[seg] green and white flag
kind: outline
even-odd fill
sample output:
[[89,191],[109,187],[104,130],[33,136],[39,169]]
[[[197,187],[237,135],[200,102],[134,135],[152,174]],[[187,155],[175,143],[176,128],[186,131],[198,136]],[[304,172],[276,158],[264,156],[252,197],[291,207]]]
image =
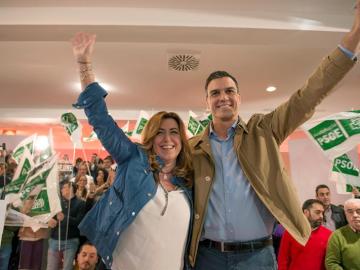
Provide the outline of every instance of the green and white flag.
[[22,156],[26,148],[29,150],[30,154],[33,154],[35,149],[35,143],[37,135],[35,134],[26,138],[17,145],[13,151],[12,156],[14,160],[18,163],[19,163]]
[[127,121],[125,125],[122,127],[121,128],[124,133],[129,137],[131,137],[133,132],[134,131],[129,131],[129,129],[130,121]]
[[360,179],[359,168],[354,164],[355,163],[351,160],[355,158],[350,159],[348,154],[345,154],[335,159],[334,159],[331,176],[331,180],[336,182],[343,183],[353,186],[360,186]]
[[333,160],[354,148],[360,143],[360,110],[357,111],[343,112],[332,115],[328,117],[303,124],[303,128],[309,136],[312,141],[317,145],[330,160]]
[[39,156],[38,162],[40,162],[40,163],[44,161],[55,154],[54,148],[53,135],[52,128],[49,129],[49,133],[47,137],[44,138],[47,139],[47,143],[43,149],[40,149],[38,154]]
[[207,126],[210,122],[211,122],[212,118],[211,114],[207,115],[208,114],[205,114],[199,117],[194,112],[190,111],[189,112],[189,116],[187,129],[190,136],[191,137],[200,134]]
[[[35,135],[29,137],[24,140],[16,147],[14,152],[15,156],[18,161],[18,165],[12,181],[4,187],[5,197],[7,203],[11,205],[7,214],[6,221],[6,225],[11,226],[30,226],[35,231],[42,227],[46,228],[48,220],[61,210],[61,206],[58,191],[58,178],[57,155],[53,155],[47,158],[45,157],[54,153],[52,134],[50,129],[48,138],[45,137],[48,141],[44,148],[35,150],[35,143],[39,137]],[[23,214],[20,210],[29,199],[34,200],[32,208],[28,214]]]
[[[58,194],[58,179],[57,156],[55,155],[46,160],[46,161],[36,166],[27,174],[27,178],[21,189],[17,194],[17,199],[11,203],[15,208],[11,209],[6,220],[6,225],[11,226],[27,226],[32,227],[35,231],[42,227],[47,227],[47,223],[50,219],[52,217],[61,210],[60,200]],[[27,215],[22,214],[18,209],[20,209],[26,200],[31,198],[35,198],[34,203],[30,211]]]
[[205,113],[197,119],[199,120],[199,121],[204,128],[205,128],[209,125],[212,120],[212,115],[210,114]]
[[13,203],[15,201],[19,199],[19,193],[27,178],[28,174],[35,166],[33,160],[33,158],[28,148],[26,147],[22,155],[19,163],[13,177],[11,182],[4,187],[5,189],[6,198],[9,203]]
[[131,138],[135,140],[136,141],[140,141],[141,139],[141,135],[143,130],[145,126],[149,120],[150,116],[149,115],[146,111],[141,110],[135,126],[131,136]]
[[82,148],[82,140],[81,142],[82,134],[82,127],[80,123],[81,122],[78,122],[76,117],[73,113],[69,112],[70,113],[64,113],[61,117],[61,122],[64,127],[66,131],[70,136],[75,148]]

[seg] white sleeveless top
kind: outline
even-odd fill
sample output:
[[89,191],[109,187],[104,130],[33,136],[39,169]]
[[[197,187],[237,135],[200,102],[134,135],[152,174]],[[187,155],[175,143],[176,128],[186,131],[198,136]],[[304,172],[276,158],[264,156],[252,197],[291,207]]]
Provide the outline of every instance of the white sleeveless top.
[[176,190],[168,193],[168,204],[163,217],[161,214],[166,204],[165,192],[159,184],[156,194],[153,199],[148,202],[139,213],[133,222],[121,235],[113,253],[113,259],[112,270],[178,270],[183,269],[184,256],[190,218],[190,205],[183,190]]

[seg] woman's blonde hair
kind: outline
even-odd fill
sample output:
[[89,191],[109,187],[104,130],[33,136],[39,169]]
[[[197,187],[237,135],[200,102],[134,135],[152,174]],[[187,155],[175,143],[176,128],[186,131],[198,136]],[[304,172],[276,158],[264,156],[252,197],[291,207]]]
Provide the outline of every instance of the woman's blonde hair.
[[[161,111],[152,116],[149,120],[144,129],[142,133],[142,146],[146,151],[148,155],[151,169],[155,172],[159,172],[161,168],[156,159],[156,154],[153,146],[153,142],[160,128],[162,121],[166,119],[173,119],[178,124],[179,128],[180,137],[182,146],[179,154],[177,157],[175,168],[172,170],[173,175],[184,178],[188,187],[192,186],[193,176],[193,168],[191,158],[191,154],[190,147],[187,140],[185,125],[181,119],[176,113],[172,112]],[[158,177],[156,175],[155,179],[158,181]]]

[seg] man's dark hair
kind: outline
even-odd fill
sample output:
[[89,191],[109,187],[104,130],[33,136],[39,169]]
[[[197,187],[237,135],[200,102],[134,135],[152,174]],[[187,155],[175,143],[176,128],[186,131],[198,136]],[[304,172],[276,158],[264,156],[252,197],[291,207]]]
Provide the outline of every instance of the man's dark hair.
[[60,188],[60,192],[64,186],[65,185],[69,185],[69,188],[70,186],[73,190],[74,195],[75,194],[77,190],[77,188],[75,184],[76,183],[71,182],[69,178],[70,177],[67,177],[59,183]]
[[83,247],[86,246],[90,246],[95,247],[96,250],[96,248],[94,244],[93,244],[89,241],[85,241],[79,248],[79,252],[77,253],[80,253],[81,252]]
[[109,155],[105,157],[104,160],[108,160],[112,163],[110,164],[114,164],[114,161],[111,155]]
[[317,186],[315,192],[316,190],[316,196],[318,194],[318,190],[322,188],[328,188],[326,189],[330,190],[328,186],[324,184],[321,184]]
[[234,82],[236,86],[237,90],[239,90],[238,83],[234,76],[225,71],[216,71],[212,73],[211,73],[206,80],[205,86],[205,90],[207,94],[207,89],[210,82],[215,79],[219,79],[224,77],[228,77],[232,79]]
[[305,201],[302,206],[302,210],[304,211],[305,209],[308,210],[312,207],[313,204],[319,204],[323,206],[324,207],[325,207],[323,203],[319,200],[315,199],[309,199]]

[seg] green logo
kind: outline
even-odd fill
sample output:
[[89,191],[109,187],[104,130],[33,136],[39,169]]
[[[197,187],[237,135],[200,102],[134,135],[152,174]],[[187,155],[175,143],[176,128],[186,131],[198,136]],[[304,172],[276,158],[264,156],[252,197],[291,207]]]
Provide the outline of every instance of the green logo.
[[360,117],[356,117],[358,118],[346,119],[339,120],[341,124],[349,136],[351,136],[355,135],[360,134]]
[[190,134],[196,135],[197,133],[197,131],[200,125],[200,123],[195,120],[197,119],[194,119],[191,115],[188,123],[188,130],[192,133]]
[[144,128],[148,121],[148,120],[142,117],[139,122],[139,124],[136,130],[136,134],[141,134]]
[[341,130],[337,123],[333,120],[327,120],[310,129],[309,132],[312,136],[318,143],[323,150],[331,149],[332,148],[340,144],[346,140],[346,138],[344,134]]
[[336,172],[337,172],[358,177],[359,175],[359,170],[355,167],[353,163],[346,154],[345,154],[341,156],[335,159],[334,158],[333,166],[332,170]]

